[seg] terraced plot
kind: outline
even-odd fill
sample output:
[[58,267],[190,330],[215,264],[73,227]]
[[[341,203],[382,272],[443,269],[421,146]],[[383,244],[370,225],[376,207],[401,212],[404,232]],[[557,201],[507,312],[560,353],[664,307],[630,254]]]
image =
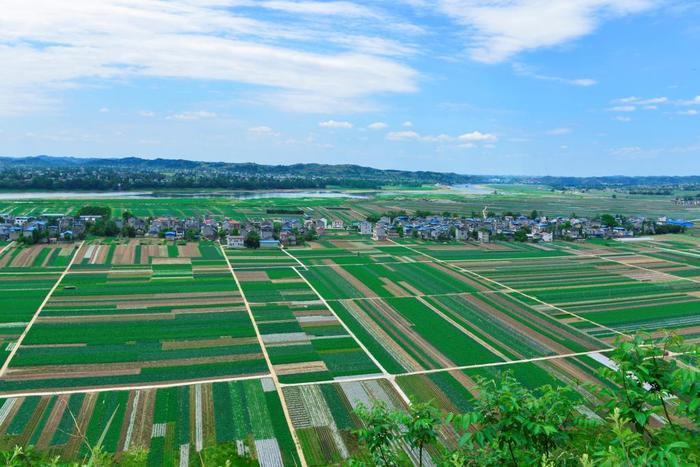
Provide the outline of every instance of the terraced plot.
[[[156,256],[162,245],[136,245],[147,251],[150,264],[112,265],[76,263],[53,294],[16,353],[0,385],[1,391],[71,388],[170,382],[267,373],[267,368],[252,325],[223,257],[208,259],[201,255],[170,257]],[[86,245],[77,255],[84,258],[92,245]],[[196,254],[199,248],[188,247],[188,252]]]
[[[368,407],[376,400],[384,401],[391,408],[404,409],[406,405],[390,384],[385,380],[369,380],[356,382],[346,382],[318,385],[308,385],[284,388],[284,394],[294,427],[300,439],[305,459],[309,465],[331,465],[340,463],[351,455],[359,455],[357,440],[352,431],[361,427],[359,420],[353,412],[360,403]],[[411,453],[416,459],[418,455]]]
[[185,465],[203,460],[212,464],[222,461],[215,456],[222,454],[249,456],[265,465],[298,465],[299,461],[289,429],[282,413],[279,397],[270,378],[265,378],[155,389],[82,393],[48,396],[34,396],[0,399],[0,444],[7,450],[18,444],[31,444],[48,451],[66,461],[83,459],[87,456],[86,441],[94,445],[105,429],[107,430],[103,446],[107,452],[116,453],[118,458],[140,450],[147,450],[148,465],[160,466]]
[[246,298],[250,304],[252,312],[275,372],[282,383],[293,383],[324,380],[381,373],[380,371],[319,297],[307,284],[293,267],[277,267],[264,270],[250,269],[234,270]]

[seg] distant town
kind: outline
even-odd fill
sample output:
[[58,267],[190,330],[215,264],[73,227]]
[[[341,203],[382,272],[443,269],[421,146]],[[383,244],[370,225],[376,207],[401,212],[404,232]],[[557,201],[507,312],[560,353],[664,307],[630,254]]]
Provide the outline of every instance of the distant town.
[[46,214],[35,216],[0,215],[0,240],[15,241],[28,244],[51,243],[83,239],[90,235],[100,237],[149,237],[175,241],[218,240],[232,248],[258,248],[301,245],[321,237],[328,231],[350,231],[380,241],[404,237],[440,242],[453,241],[475,241],[486,243],[494,241],[549,242],[556,240],[573,241],[594,238],[633,238],[637,236],[676,233],[682,233],[693,226],[692,222],[680,219],[613,216],[608,213],[594,218],[572,215],[565,217],[549,217],[533,211],[528,215],[508,212],[498,215],[485,208],[482,213],[472,213],[472,217],[464,217],[445,212],[441,214],[418,211],[411,215],[403,211],[387,213],[347,224],[340,219],[314,218],[301,212],[297,216],[283,215],[269,219],[243,221],[230,219],[219,220],[207,216],[180,218],[168,216],[143,218],[124,211],[121,216],[112,216],[109,208],[87,205],[74,216],[59,214]]

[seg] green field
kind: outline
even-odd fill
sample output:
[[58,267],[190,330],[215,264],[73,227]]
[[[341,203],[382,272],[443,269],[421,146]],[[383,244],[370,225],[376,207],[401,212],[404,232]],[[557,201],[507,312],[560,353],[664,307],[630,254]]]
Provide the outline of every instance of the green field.
[[[360,426],[353,409],[380,399],[401,410],[409,398],[434,402],[444,413],[468,410],[473,402],[475,381],[508,371],[529,388],[544,384],[571,385],[582,404],[596,405],[579,383],[609,384],[597,375],[615,338],[645,331],[658,338],[669,329],[696,343],[700,338],[700,239],[696,232],[629,243],[605,240],[540,244],[455,242],[437,243],[406,238],[380,242],[346,231],[328,231],[319,240],[287,249],[226,249],[213,242],[174,243],[156,239],[108,240],[90,239],[84,244],[10,246],[0,253],[0,342],[3,361],[12,356],[0,381],[0,438],[6,448],[18,443],[31,444],[66,459],[83,459],[86,453],[75,423],[90,441],[96,439],[114,414],[104,448],[121,456],[144,449],[148,465],[177,465],[185,454],[191,464],[203,459],[216,463],[219,455],[247,455],[265,465],[299,465],[295,440],[309,465],[337,464],[359,452],[354,430]],[[385,193],[365,199],[279,199],[235,200],[222,198],[138,199],[80,201],[0,202],[0,213],[76,212],[83,204],[107,204],[117,213],[125,208],[139,215],[210,215],[215,218],[276,219],[267,209],[296,208],[311,216],[350,222],[395,209],[472,214],[488,206],[489,210],[588,215],[605,212],[700,218],[699,210],[674,206],[669,198],[622,195],[612,198],[609,192],[563,193],[527,186],[497,186],[498,195],[462,195],[446,190]]]

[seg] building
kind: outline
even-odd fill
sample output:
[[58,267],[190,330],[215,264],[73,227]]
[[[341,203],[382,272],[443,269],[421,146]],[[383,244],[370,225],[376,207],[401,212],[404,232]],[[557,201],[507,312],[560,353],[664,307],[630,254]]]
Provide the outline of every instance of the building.
[[340,230],[344,229],[344,223],[342,220],[338,219],[332,221],[331,228],[333,229]]
[[478,241],[481,243],[489,243],[490,241],[490,236],[489,232],[483,230],[478,232]]
[[280,244],[278,240],[260,240],[260,247],[263,248],[277,248],[281,245]]
[[373,224],[367,221],[361,221],[359,225],[359,231],[361,235],[372,235],[373,231]]
[[379,224],[376,224],[373,229],[372,234],[372,239],[376,241],[383,241],[387,240],[387,235],[386,230],[383,225]]
[[227,235],[226,238],[226,243],[228,247],[233,248],[244,248],[245,244],[245,240],[243,236],[241,235]]

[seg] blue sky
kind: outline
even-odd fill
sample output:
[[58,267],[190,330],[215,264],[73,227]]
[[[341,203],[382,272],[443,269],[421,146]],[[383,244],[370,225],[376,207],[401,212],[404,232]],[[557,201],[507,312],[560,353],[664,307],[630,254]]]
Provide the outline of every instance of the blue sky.
[[669,0],[402,0],[308,1],[272,0],[4,0],[0,20],[0,151],[5,155],[142,156],[257,163],[353,163],[377,167],[484,174],[623,175],[700,174],[700,5],[693,1]]

